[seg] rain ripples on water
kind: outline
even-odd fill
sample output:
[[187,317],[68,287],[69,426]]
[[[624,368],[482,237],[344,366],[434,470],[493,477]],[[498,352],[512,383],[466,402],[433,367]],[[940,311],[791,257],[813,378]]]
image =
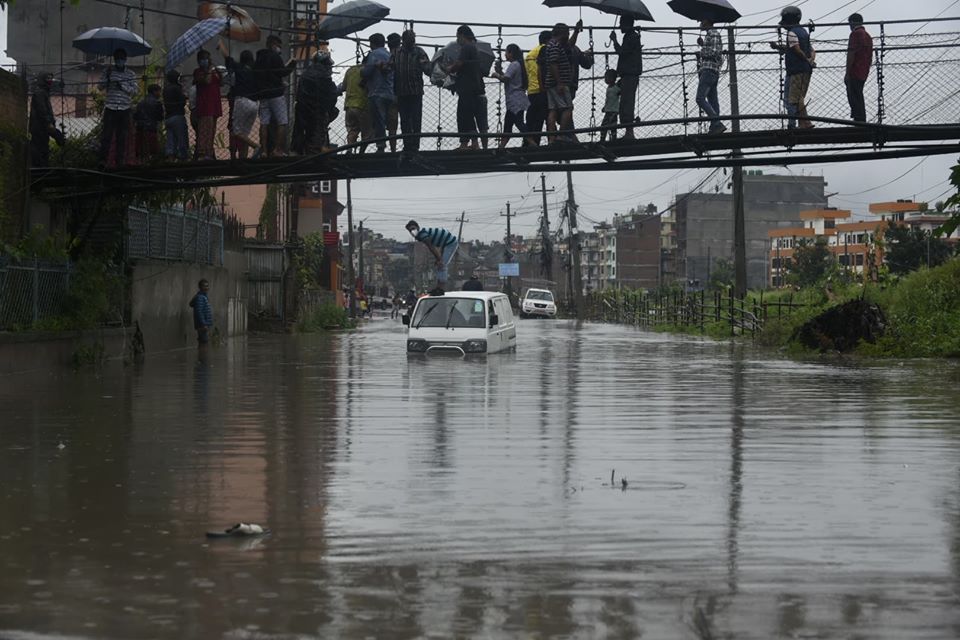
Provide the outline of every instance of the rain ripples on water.
[[[740,345],[638,332],[624,327],[521,321],[518,351],[475,360],[406,358],[400,324],[379,318],[357,333],[320,336],[252,336],[213,350],[203,364],[192,351],[155,355],[139,366],[108,365],[102,372],[38,371],[0,381],[0,638],[38,640],[54,638],[537,637],[790,637],[951,638],[960,634],[960,438],[956,363],[795,361]],[[272,527],[269,537],[208,541],[203,532],[243,521]]]

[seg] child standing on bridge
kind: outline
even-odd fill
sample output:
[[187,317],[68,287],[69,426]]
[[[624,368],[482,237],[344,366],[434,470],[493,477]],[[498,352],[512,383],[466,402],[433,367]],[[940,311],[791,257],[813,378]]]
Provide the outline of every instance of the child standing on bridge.
[[442,294],[448,279],[447,267],[458,249],[459,243],[458,238],[446,229],[438,228],[427,228],[421,229],[418,223],[414,220],[410,220],[405,227],[414,239],[424,244],[435,258],[437,281],[437,293]]

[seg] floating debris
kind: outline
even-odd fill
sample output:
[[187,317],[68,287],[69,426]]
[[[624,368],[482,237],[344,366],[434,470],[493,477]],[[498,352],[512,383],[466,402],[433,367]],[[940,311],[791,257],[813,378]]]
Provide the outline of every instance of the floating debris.
[[256,524],[238,523],[223,531],[208,531],[205,537],[212,538],[241,537],[261,536],[270,534],[271,530]]

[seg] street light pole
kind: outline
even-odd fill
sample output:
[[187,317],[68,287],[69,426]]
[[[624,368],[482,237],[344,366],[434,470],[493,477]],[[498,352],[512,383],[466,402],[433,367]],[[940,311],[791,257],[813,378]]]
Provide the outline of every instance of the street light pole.
[[356,281],[353,258],[354,254],[354,246],[353,217],[352,202],[351,179],[347,179],[347,204],[348,226],[348,269],[349,291],[349,313],[351,318],[356,318]]

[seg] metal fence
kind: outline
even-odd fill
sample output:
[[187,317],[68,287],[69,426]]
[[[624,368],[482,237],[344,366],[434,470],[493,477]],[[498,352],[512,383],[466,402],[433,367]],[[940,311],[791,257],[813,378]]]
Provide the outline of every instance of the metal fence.
[[127,257],[132,258],[145,258],[184,261],[215,265],[222,265],[224,240],[223,223],[219,208],[212,207],[198,211],[186,211],[182,209],[165,209],[152,211],[139,207],[130,207],[128,213]]
[[70,284],[71,267],[70,263],[51,263],[35,259],[27,261],[13,261],[0,258],[0,330],[5,330],[30,327],[43,320],[61,314]]
[[[960,93],[949,79],[960,77],[960,33],[955,22],[918,22],[917,32],[892,36],[884,25],[869,25],[875,45],[874,63],[865,90],[868,121],[895,125],[941,124],[955,122],[960,108]],[[636,98],[636,115],[646,121],[677,119],[681,122],[639,128],[638,135],[645,137],[705,133],[707,123],[688,121],[702,115],[695,101],[697,84],[696,31],[678,29],[671,36],[676,44],[644,47],[644,68]],[[742,115],[765,115],[770,117],[742,121],[742,129],[750,131],[784,128],[782,96],[783,56],[768,46],[769,40],[783,39],[783,33],[772,29],[768,32],[745,29],[734,32],[740,108]],[[817,64],[807,97],[810,116],[850,120],[844,82],[847,40],[837,27],[827,27],[812,34]],[[594,67],[582,73],[574,103],[574,127],[584,128],[600,125],[605,94],[604,70],[616,67],[617,56],[597,41]],[[95,80],[65,89],[67,96],[54,96],[54,108],[69,137],[94,132],[99,116],[88,109],[86,92]],[[423,134],[456,133],[456,97],[450,91],[427,85],[423,105]],[[506,113],[502,84],[487,78],[487,118],[491,135],[500,131]],[[223,116],[217,120],[216,157],[229,159],[228,103],[223,99]],[[729,113],[729,70],[725,68],[718,87],[722,113]],[[455,137],[424,140],[422,150],[449,149],[459,144]],[[343,115],[330,126],[331,142],[342,145],[347,140]],[[503,47],[511,41],[528,48],[534,37],[504,37]],[[643,31],[644,41],[664,42],[664,34],[653,35]],[[134,135],[130,136],[127,158],[135,163]],[[580,44],[585,47],[594,34],[583,34]],[[252,137],[258,137],[258,127],[253,128]],[[597,39],[602,41],[607,35],[597,33]],[[159,77],[144,80],[161,83]]]

